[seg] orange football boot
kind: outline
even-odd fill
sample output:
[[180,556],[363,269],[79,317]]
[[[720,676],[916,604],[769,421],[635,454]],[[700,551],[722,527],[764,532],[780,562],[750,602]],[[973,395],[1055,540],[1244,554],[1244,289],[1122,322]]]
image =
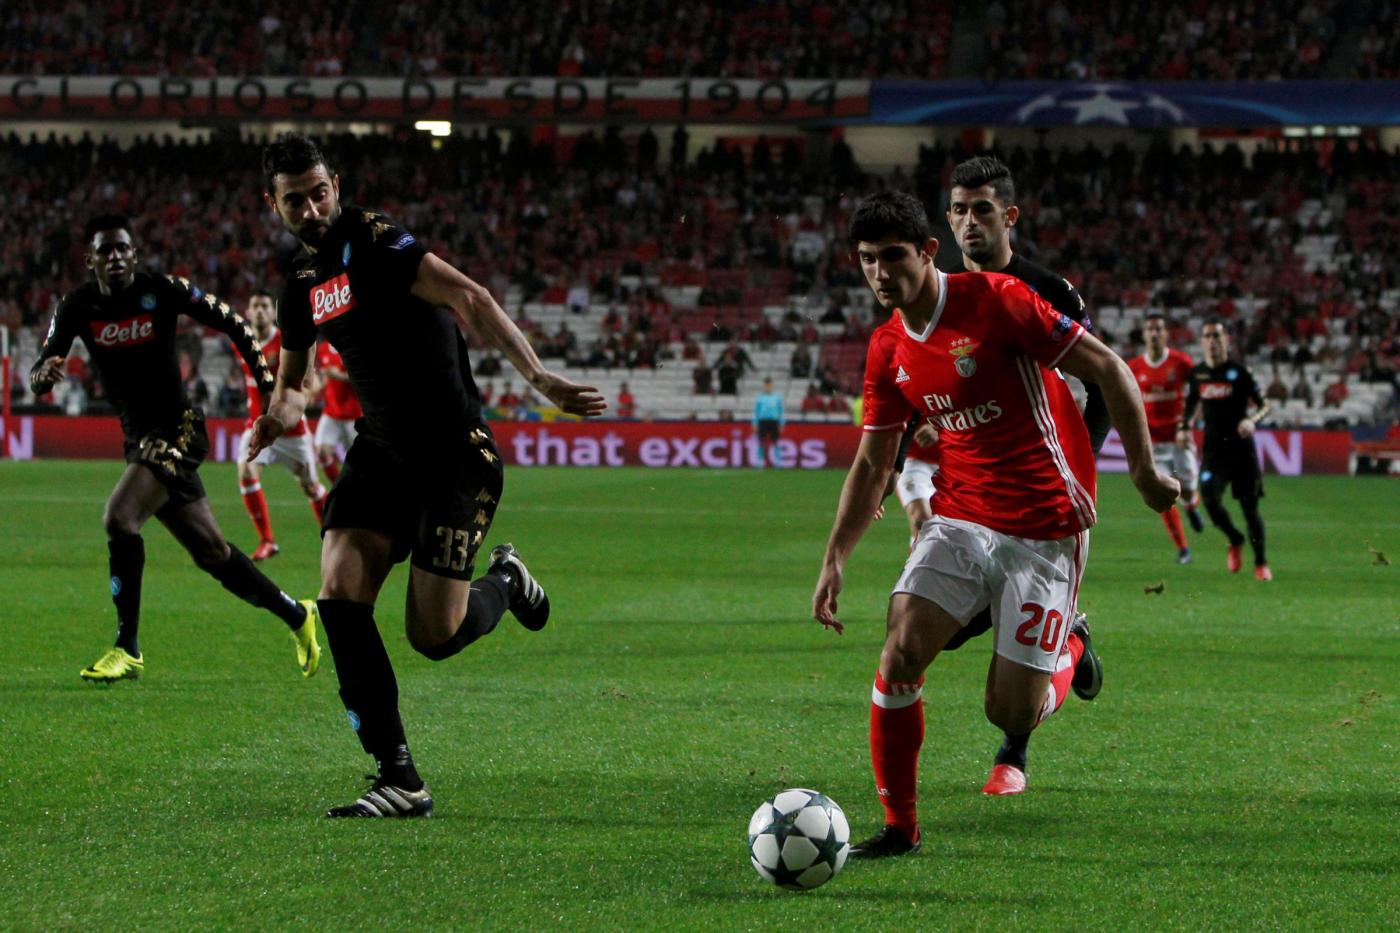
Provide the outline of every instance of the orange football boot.
[[1010,764],[995,764],[986,783],[982,789],[982,794],[997,796],[1023,794],[1027,788],[1027,780],[1024,772]]

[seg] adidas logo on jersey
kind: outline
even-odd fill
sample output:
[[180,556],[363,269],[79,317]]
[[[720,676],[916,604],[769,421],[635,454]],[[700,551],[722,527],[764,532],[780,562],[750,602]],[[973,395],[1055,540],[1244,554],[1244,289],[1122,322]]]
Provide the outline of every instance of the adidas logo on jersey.
[[354,308],[356,303],[350,287],[348,274],[343,273],[313,287],[311,291],[313,320],[318,325],[330,320]]
[[895,380],[896,384],[898,384],[910,381],[911,378],[904,369],[901,364],[898,368]]

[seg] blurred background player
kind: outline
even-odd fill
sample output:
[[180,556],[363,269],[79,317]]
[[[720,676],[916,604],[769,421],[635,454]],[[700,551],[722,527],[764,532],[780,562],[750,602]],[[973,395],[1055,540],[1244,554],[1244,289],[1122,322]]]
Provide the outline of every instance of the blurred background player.
[[435,662],[448,659],[491,632],[508,609],[531,632],[544,628],[550,614],[549,598],[510,544],[494,547],[487,572],[474,579],[475,558],[494,517],[504,487],[504,468],[483,412],[459,321],[506,357],[532,386],[569,414],[595,417],[606,407],[601,395],[545,369],[523,334],[484,288],[429,251],[413,235],[380,212],[340,203],[339,180],[312,139],[290,134],[263,150],[264,200],[299,243],[287,260],[279,319],[283,334],[280,368],[269,410],[256,421],[249,454],[255,456],[300,421],[308,398],[303,385],[316,339],[328,339],[339,349],[365,412],[359,432],[325,506],[319,605],[349,723],[378,768],[371,787],[352,803],[327,810],[328,817],[419,817],[431,815],[435,804],[413,761],[400,715],[397,679],[373,615],[379,593],[394,565],[410,558],[404,629],[412,648]]
[[[903,465],[899,472],[895,487],[896,494],[905,512],[910,527],[910,549],[914,547],[922,524],[932,517],[931,501],[935,492],[934,479],[938,472],[937,431],[928,421],[920,417],[905,452]],[[990,615],[987,622],[990,629]]]
[[321,392],[322,412],[315,431],[315,446],[318,460],[329,481],[334,484],[339,475],[344,451],[348,451],[356,436],[355,421],[363,415],[359,400],[345,370],[341,356],[328,340],[320,340],[317,345],[315,360],[315,372]]
[[851,221],[850,238],[869,286],[892,317],[871,336],[866,365],[862,439],[845,482],[813,597],[813,617],[842,632],[835,615],[846,560],[871,522],[909,417],[919,412],[938,428],[940,470],[932,517],[921,533],[889,600],[886,639],[872,689],[870,744],[877,791],[886,815],[884,828],[851,848],[852,858],[881,858],[913,853],[921,845],[916,809],[918,755],[924,739],[923,673],[953,636],[985,607],[992,610],[996,643],[985,690],[986,717],[1007,735],[1027,735],[1061,706],[1073,684],[1096,693],[1102,679],[1086,625],[1076,617],[1077,594],[1088,553],[1088,530],[1095,522],[1095,467],[1084,422],[1056,366],[1100,386],[1124,444],[1132,480],[1148,507],[1165,510],[1179,495],[1179,485],[1155,469],[1141,400],[1127,367],[1110,349],[1013,278],[985,274],[947,275],[933,266],[937,248],[921,203],[910,195],[887,191],[862,200]]
[[1204,414],[1203,451],[1200,474],[1201,491],[1207,514],[1228,539],[1227,566],[1231,573],[1241,570],[1243,537],[1222,504],[1223,490],[1228,485],[1243,511],[1254,559],[1254,576],[1263,583],[1274,579],[1265,555],[1265,530],[1258,503],[1263,496],[1262,472],[1253,438],[1256,425],[1267,415],[1270,409],[1250,371],[1230,356],[1230,338],[1219,318],[1212,318],[1201,328],[1205,360],[1190,371],[1187,397],[1177,439],[1183,445],[1191,441],[1191,428],[1200,413]]
[[[1082,297],[1067,279],[1013,251],[1010,234],[1020,216],[1014,180],[1009,167],[993,156],[980,156],[958,163],[950,177],[949,206],[946,217],[962,255],[962,266],[969,271],[994,272],[1012,276],[1020,280],[1058,312],[1093,333],[1094,328]],[[991,795],[1010,795],[1024,791],[1030,735],[1006,735],[994,758],[994,768],[982,792]],[[1112,426],[1100,388],[1091,382],[1084,384],[1085,402],[1082,415],[1093,454],[1096,458]],[[990,610],[981,613],[955,635],[944,650],[956,650],[960,645],[992,628]]]
[[245,602],[273,613],[291,630],[302,675],[313,676],[321,654],[316,639],[317,615],[314,601],[295,601],[257,570],[245,555],[225,540],[211,510],[198,470],[210,447],[202,411],[191,405],[182,383],[176,347],[178,320],[181,314],[227,335],[263,393],[272,389],[273,378],[249,326],[223,302],[186,281],[137,270],[137,253],[128,218],[105,214],[90,221],[86,228],[87,264],[95,278],[61,299],[29,379],[36,395],[46,391],[63,378],[65,358],[75,338],[83,341],[122,423],[126,467],[105,505],[103,523],[108,537],[110,590],[119,623],[114,646],[80,674],[86,681],[107,682],[139,677],[145,667],[138,636],[145,552],[141,528],[154,515],[189,553],[196,565]]
[[[292,473],[309,501],[318,526],[321,522],[325,490],[319,482],[309,426],[304,418],[251,460],[246,456],[253,426],[263,409],[261,394],[246,361],[243,362],[247,394],[248,419],[239,441],[236,459],[240,492],[246,509],[259,537],[259,542],[251,557],[256,562],[275,556],[280,549],[275,540],[266,499],[260,481],[263,467],[280,462]],[[275,377],[281,348],[281,335],[276,325],[276,303],[270,292],[259,290],[253,293],[248,303],[247,318]]]
[[771,378],[765,378],[763,382],[763,391],[755,397],[753,415],[753,425],[760,450],[760,467],[767,463],[775,467],[780,467],[777,444],[785,421],[782,395],[774,391],[774,385]]
[[[1167,346],[1168,330],[1165,315],[1157,310],[1146,315],[1143,327],[1144,353],[1128,361],[1144,401],[1155,460],[1159,467],[1177,477],[1182,487],[1182,502],[1193,530],[1200,533],[1205,526],[1197,508],[1199,499],[1197,491],[1198,472],[1193,439],[1187,434],[1185,443],[1179,442],[1178,428],[1181,424],[1189,375],[1194,363],[1188,354]],[[1178,509],[1175,505],[1161,515],[1178,553],[1178,564],[1191,563],[1191,553]]]

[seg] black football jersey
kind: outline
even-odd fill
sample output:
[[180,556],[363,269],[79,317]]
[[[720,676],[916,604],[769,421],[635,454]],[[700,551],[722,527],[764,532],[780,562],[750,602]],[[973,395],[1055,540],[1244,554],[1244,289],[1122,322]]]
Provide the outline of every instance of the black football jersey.
[[340,354],[365,414],[357,426],[362,435],[388,444],[411,459],[449,453],[465,442],[471,430],[482,423],[480,395],[470,370],[466,345],[452,312],[416,298],[410,291],[427,250],[414,236],[380,212],[347,205],[315,250],[299,245],[284,267],[285,281],[279,316],[285,350],[308,351],[319,337],[328,339]]
[[190,404],[183,387],[176,344],[179,315],[183,314],[228,336],[253,373],[261,391],[270,392],[275,382],[249,324],[224,302],[184,279],[138,271],[129,287],[106,296],[95,281],[84,284],[60,300],[31,377],[48,357],[66,356],[75,338],[83,342],[101,379],[106,397],[118,412],[126,438],[136,440],[153,430],[177,428]]
[[1186,418],[1194,417],[1196,406],[1200,402],[1204,420],[1203,439],[1206,450],[1237,444],[1252,444],[1252,440],[1238,436],[1238,424],[1248,415],[1251,406],[1262,407],[1265,402],[1250,371],[1234,359],[1213,367],[1203,363],[1196,365],[1189,373],[1187,395],[1184,412]]

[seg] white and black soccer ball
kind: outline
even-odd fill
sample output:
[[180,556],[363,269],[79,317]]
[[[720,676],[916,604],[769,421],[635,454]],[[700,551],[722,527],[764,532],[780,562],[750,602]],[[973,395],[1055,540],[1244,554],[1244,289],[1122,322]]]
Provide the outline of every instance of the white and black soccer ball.
[[749,854],[754,869],[766,880],[792,890],[810,890],[825,883],[841,870],[848,858],[850,831],[846,815],[833,800],[814,790],[800,788],[786,790],[761,804],[753,814],[748,827]]

